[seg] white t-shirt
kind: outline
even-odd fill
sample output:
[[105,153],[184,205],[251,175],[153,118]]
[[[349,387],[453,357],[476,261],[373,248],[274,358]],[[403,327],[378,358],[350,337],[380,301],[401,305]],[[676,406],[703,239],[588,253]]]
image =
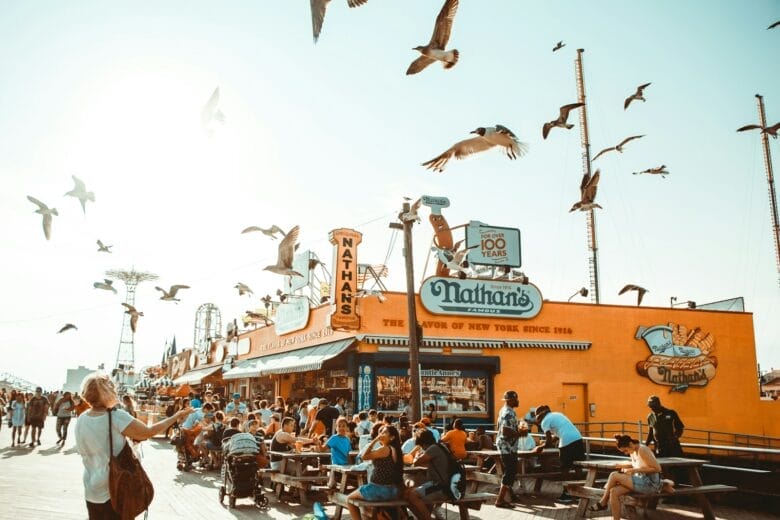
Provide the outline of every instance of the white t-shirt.
[[261,416],[262,416],[262,420],[264,424],[264,426],[266,426],[270,425],[273,413],[275,413],[273,411],[267,408],[260,408],[262,409],[258,410]]
[[559,446],[564,447],[578,440],[582,439],[580,432],[566,416],[558,412],[549,412],[543,419],[541,423],[541,427],[544,432],[551,431],[560,441]]
[[[85,491],[85,499],[89,502],[99,504],[107,502],[110,498],[108,483],[109,478],[108,427],[108,417],[106,413],[94,416],[88,412],[84,412],[77,418],[75,430],[76,448],[82,459],[84,466],[83,480]],[[112,446],[115,457],[122,450],[126,442],[125,438],[122,433],[133,420],[133,417],[124,410],[114,410],[112,414]]]

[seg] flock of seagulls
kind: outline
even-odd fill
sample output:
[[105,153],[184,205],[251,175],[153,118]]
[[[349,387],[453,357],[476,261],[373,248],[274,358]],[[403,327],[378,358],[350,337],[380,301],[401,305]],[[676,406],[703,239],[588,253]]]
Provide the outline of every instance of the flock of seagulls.
[[[52,231],[53,216],[59,216],[58,209],[49,206],[33,196],[27,195],[27,199],[39,208],[34,212],[42,215],[42,223],[44,235],[46,240],[50,240]],[[79,179],[74,175],[71,176],[75,184],[74,188],[70,191],[66,192],[64,196],[69,196],[78,199],[82,208],[84,215],[86,211],[86,203],[89,201],[94,202],[95,198],[94,193],[86,190],[84,182]]]

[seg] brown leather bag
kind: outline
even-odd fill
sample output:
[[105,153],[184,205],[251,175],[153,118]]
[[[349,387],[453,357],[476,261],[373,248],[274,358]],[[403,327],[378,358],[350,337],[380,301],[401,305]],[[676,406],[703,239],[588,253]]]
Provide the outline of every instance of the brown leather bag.
[[124,446],[117,457],[113,455],[111,411],[109,409],[109,488],[112,507],[120,516],[122,520],[134,520],[138,515],[147,510],[154,497],[154,488],[146,473],[131,448],[129,442],[125,442]]

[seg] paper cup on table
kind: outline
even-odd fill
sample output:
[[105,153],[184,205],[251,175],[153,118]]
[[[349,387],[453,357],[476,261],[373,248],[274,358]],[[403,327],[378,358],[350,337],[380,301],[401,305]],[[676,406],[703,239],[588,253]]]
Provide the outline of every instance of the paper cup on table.
[[301,441],[296,441],[295,444],[295,449],[296,453],[301,453],[303,444]]

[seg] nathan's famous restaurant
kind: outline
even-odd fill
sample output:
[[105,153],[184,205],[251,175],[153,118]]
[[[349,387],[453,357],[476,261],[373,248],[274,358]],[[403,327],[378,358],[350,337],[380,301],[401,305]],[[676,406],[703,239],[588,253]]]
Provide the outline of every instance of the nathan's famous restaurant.
[[[546,404],[577,422],[646,422],[648,395],[659,395],[663,404],[678,411],[687,428],[780,437],[780,407],[777,402],[759,400],[752,313],[684,308],[663,308],[546,301],[536,286],[521,281],[450,277],[440,263],[437,275],[425,280],[415,299],[423,337],[420,347],[422,406],[434,405],[440,418],[456,415],[475,423],[494,423],[504,390],[515,389],[520,397],[519,416],[538,404]],[[168,362],[171,377],[178,383],[221,388],[225,396],[238,391],[243,397],[346,398],[356,410],[374,408],[398,414],[410,397],[407,293],[386,292],[379,296],[356,297],[360,232],[340,228],[330,233],[335,252],[330,302],[311,309],[308,298],[291,296],[277,308],[273,324],[239,334],[229,342],[215,342],[204,356],[185,351]]]

